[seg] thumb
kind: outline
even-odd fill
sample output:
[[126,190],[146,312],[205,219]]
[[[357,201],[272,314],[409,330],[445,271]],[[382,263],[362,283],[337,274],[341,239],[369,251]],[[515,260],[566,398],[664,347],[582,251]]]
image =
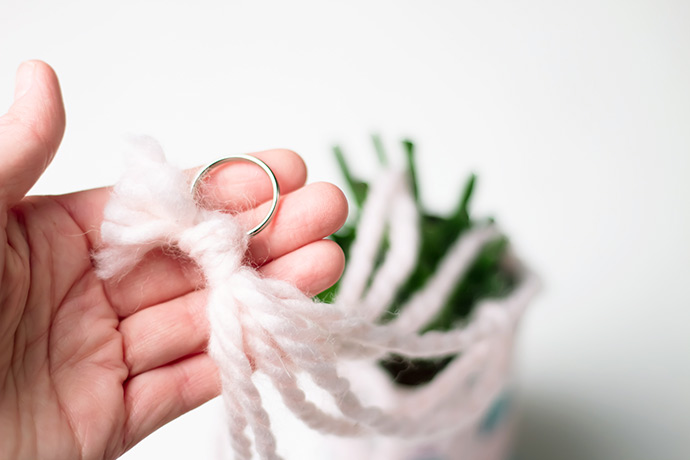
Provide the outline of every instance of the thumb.
[[51,67],[40,61],[28,61],[21,64],[17,72],[15,88],[14,101],[8,112],[0,118],[0,207],[9,207],[22,199],[50,163],[61,141],[65,126],[65,116],[63,103],[57,76]]

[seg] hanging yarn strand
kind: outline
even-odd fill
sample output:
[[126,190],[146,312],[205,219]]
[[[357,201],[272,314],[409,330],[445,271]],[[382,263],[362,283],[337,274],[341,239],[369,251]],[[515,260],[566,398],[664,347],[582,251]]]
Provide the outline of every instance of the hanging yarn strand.
[[[99,277],[117,278],[133,267],[152,249],[174,247],[194,261],[204,275],[209,295],[206,309],[210,327],[209,354],[218,365],[233,451],[236,459],[250,459],[255,451],[261,459],[280,459],[268,415],[252,376],[259,371],[267,376],[289,410],[306,425],[321,432],[347,436],[377,433],[402,436],[428,436],[448,429],[447,407],[463,409],[463,421],[453,421],[454,429],[475,422],[498,392],[507,368],[507,353],[520,313],[537,288],[534,277],[526,273],[522,281],[506,299],[481,302],[467,324],[447,332],[431,331],[419,336],[418,331],[435,316],[483,246],[499,233],[491,226],[469,231],[449,248],[436,273],[419,293],[410,298],[398,317],[383,325],[376,322],[414,266],[419,246],[418,219],[414,201],[402,172],[388,170],[371,190],[362,214],[360,231],[335,303],[320,305],[287,282],[262,278],[256,270],[243,264],[249,238],[232,215],[200,208],[189,192],[189,185],[183,173],[166,163],[160,147],[146,139],[132,158],[129,170],[117,185],[105,210],[102,231],[104,245],[94,256]],[[375,360],[393,352],[412,357],[441,357],[459,354],[444,373],[422,389],[425,402],[412,414],[411,403],[391,410],[368,405],[351,389],[350,381],[339,373],[338,365],[344,360]],[[330,395],[339,413],[331,414],[308,400],[296,377],[304,375]],[[387,225],[390,247],[375,276],[371,277],[377,252]],[[472,382],[473,390],[458,396],[457,388]]]

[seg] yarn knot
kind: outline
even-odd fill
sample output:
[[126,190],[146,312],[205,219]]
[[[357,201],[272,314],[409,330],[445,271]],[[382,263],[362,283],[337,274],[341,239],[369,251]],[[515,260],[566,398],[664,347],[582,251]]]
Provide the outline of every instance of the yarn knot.
[[227,281],[238,269],[242,264],[248,245],[248,235],[234,216],[217,211],[200,210],[199,223],[187,228],[179,233],[177,244],[181,251],[187,254],[196,262],[206,275],[208,283],[213,285],[217,282]]

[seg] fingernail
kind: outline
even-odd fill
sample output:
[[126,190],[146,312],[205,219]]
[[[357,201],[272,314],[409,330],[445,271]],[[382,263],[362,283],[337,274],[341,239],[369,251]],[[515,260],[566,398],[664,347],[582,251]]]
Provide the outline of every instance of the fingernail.
[[15,85],[14,100],[17,100],[26,94],[32,86],[35,68],[35,63],[31,61],[26,61],[20,65],[17,71],[15,81]]

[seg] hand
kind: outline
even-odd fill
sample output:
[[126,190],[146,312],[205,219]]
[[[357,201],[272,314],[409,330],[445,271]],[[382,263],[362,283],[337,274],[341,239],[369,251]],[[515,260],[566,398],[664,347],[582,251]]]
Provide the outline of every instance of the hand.
[[[109,189],[97,189],[60,196],[30,197],[24,196],[50,162],[63,135],[65,119],[58,81],[52,69],[40,61],[22,64],[18,72],[14,104],[0,122],[0,458],[35,459],[114,458],[169,421],[218,395],[220,388],[215,365],[204,352],[208,331],[204,310],[203,282],[191,263],[161,252],[152,253],[120,282],[104,282],[95,276],[90,255],[99,244],[99,226]],[[342,226],[348,210],[343,194],[334,186],[323,182],[305,186],[306,170],[300,157],[286,149],[255,153],[273,169],[285,194],[273,223],[250,241],[250,259],[266,276],[285,279],[312,295],[332,285],[342,273],[345,258],[337,244],[322,239]],[[271,198],[270,185],[261,171],[245,163],[233,163],[211,175],[208,197],[238,211],[248,227],[262,218],[246,199],[260,203]]]

